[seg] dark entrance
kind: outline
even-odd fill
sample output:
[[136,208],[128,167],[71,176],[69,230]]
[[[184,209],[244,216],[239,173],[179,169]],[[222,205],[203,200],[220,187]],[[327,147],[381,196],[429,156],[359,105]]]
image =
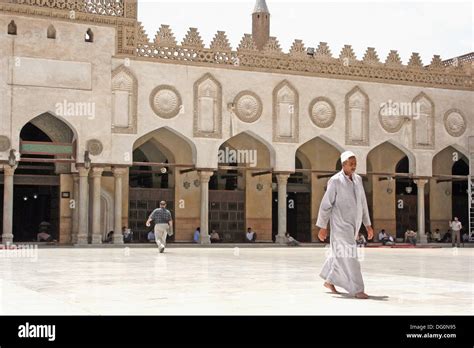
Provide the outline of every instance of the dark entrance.
[[209,190],[209,234],[212,230],[216,230],[222,238],[224,242],[244,242],[245,230],[245,213],[244,209],[245,195],[243,191],[213,190]]
[[[301,242],[311,242],[311,192],[287,192],[287,222],[286,231],[297,240]],[[278,233],[278,192],[273,192],[272,201],[272,238],[275,242],[275,237]]]
[[[171,213],[174,222],[175,221],[174,202],[174,189],[137,188],[130,187],[129,192],[129,226],[133,232],[133,242],[148,242],[147,237],[148,232],[153,230],[153,223],[151,227],[146,227],[145,223],[148,217],[154,209],[159,208],[159,203],[162,199],[167,202],[167,208]],[[174,242],[175,235],[167,238],[167,242]]]
[[[20,133],[20,153],[21,157],[14,175],[13,216],[13,226],[12,230],[14,242],[30,242],[37,241],[37,235],[40,229],[50,234],[53,239],[59,240],[59,190],[59,173],[70,173],[70,163],[75,159],[75,149],[74,134],[67,124],[54,116],[46,113],[36,117],[24,126]],[[3,207],[3,186],[1,186],[0,200]],[[0,181],[3,185],[3,175],[0,175]],[[3,222],[3,210],[0,214]]]
[[[462,233],[469,232],[467,227],[469,222],[468,215],[468,181],[466,180],[462,180],[460,181],[452,181],[452,217],[456,216],[461,222],[464,227]],[[464,160],[460,160],[453,164],[452,171],[452,175],[469,175],[469,166]]]

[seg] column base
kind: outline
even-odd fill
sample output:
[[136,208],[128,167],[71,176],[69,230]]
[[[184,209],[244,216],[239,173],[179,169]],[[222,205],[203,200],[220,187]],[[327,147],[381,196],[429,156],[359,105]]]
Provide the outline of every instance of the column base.
[[113,244],[121,245],[124,244],[123,237],[121,233],[120,234],[119,236],[115,236],[115,232],[114,235]]
[[425,234],[419,234],[419,242],[417,243],[422,244],[428,244],[427,237],[427,235]]
[[278,244],[286,244],[287,242],[287,240],[285,236],[276,235],[275,243]]
[[77,236],[77,240],[75,244],[80,245],[86,245],[88,244],[88,240],[87,236]]
[[210,238],[209,234],[208,236],[201,236],[201,239],[200,244],[211,244]]
[[13,235],[4,235],[6,234],[2,235],[2,244],[12,244],[13,242]]
[[102,244],[102,239],[101,235],[92,235],[92,244]]

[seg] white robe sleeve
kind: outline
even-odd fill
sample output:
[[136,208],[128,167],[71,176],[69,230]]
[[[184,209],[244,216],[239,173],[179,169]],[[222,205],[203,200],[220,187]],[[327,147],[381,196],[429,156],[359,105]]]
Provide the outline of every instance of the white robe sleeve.
[[365,227],[370,226],[371,226],[371,222],[368,209],[368,206],[365,193],[363,189],[362,192],[362,207],[363,211],[362,216],[362,221]]
[[334,206],[336,198],[336,184],[334,180],[329,180],[327,185],[327,189],[324,195],[320,205],[318,217],[316,224],[317,227],[323,228],[327,228],[333,206]]

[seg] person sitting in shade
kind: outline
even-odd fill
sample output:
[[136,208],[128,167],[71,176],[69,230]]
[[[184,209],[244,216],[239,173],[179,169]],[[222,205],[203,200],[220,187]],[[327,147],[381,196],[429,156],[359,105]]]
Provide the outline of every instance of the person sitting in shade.
[[210,237],[211,244],[212,243],[216,243],[221,241],[220,238],[220,237],[216,230],[212,230]]
[[367,241],[365,237],[362,233],[359,233],[358,238],[356,240],[357,245],[360,246],[365,246],[363,247],[367,246]]
[[287,239],[287,245],[290,246],[298,246],[301,244],[295,239],[287,232],[285,235]]
[[416,246],[417,238],[417,234],[415,231],[408,229],[405,233],[405,242],[409,243],[415,246]]
[[246,242],[255,242],[257,237],[257,235],[250,227],[247,229],[246,238]]
[[130,229],[125,226],[123,226],[122,231],[124,243],[128,243],[132,242],[133,237],[133,233]]
[[149,231],[149,232],[147,236],[147,240],[150,242],[154,243],[155,241],[155,235],[153,231]]
[[468,243],[469,241],[469,235],[467,232],[463,234],[461,238],[462,240],[463,247],[464,247],[464,243]]
[[392,236],[385,231],[385,229],[382,229],[379,234],[379,241],[384,245],[394,245],[395,243],[395,242]]
[[194,233],[193,238],[193,242],[195,243],[199,243],[200,241],[200,227],[197,227],[197,228]]
[[105,242],[108,243],[113,243],[113,239],[114,231],[109,231],[109,233],[107,235]]
[[438,227],[432,235],[432,238],[433,242],[440,242],[441,237],[440,234],[440,229],[439,231]]
[[37,241],[40,242],[56,242],[51,235],[46,232],[39,232],[37,235]]

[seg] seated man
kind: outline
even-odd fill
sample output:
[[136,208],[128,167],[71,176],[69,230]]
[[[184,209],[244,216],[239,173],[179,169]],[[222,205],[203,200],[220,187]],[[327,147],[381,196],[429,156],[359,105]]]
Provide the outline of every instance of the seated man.
[[447,243],[451,242],[451,232],[448,230],[443,236],[441,240],[441,242]]
[[287,232],[285,235],[287,239],[287,245],[290,246],[298,246],[301,244],[296,240]]
[[220,238],[219,234],[214,230],[212,230],[212,232],[210,236],[210,239],[211,243],[216,243],[221,241]]
[[37,235],[37,241],[40,242],[55,242],[55,241],[51,235],[45,232],[39,232]]
[[114,231],[109,231],[105,240],[106,243],[113,243],[113,239]]
[[154,231],[150,231],[147,236],[147,240],[150,242],[154,243],[155,241],[155,236]]
[[415,246],[416,246],[417,238],[417,234],[415,231],[408,229],[405,234],[405,242],[409,243]]
[[257,237],[257,234],[249,227],[247,231],[245,241],[248,242],[255,242]]
[[195,243],[199,243],[200,241],[200,227],[198,227],[195,231],[193,237],[193,242]]
[[382,242],[383,245],[394,245],[395,243],[395,242],[392,236],[389,234],[383,229],[382,229],[379,234],[379,241]]
[[133,232],[128,228],[127,228],[124,226],[122,230],[123,237],[124,243],[128,243],[132,242],[133,236]]
[[367,246],[367,241],[364,235],[362,234],[360,232],[356,241],[357,245],[364,246],[364,247]]
[[440,242],[441,237],[440,236],[440,230],[438,229],[436,229],[432,236],[433,243],[434,242]]
[[426,234],[427,238],[427,242],[429,243],[433,242],[432,232],[430,231],[429,230]]

